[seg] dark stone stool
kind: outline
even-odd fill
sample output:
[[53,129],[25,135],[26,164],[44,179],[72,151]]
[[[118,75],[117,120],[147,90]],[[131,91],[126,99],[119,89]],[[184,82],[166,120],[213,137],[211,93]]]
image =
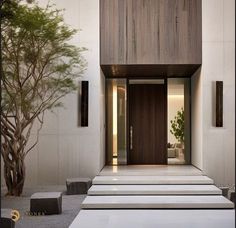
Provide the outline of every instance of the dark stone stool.
[[232,201],[235,205],[235,191],[230,191],[230,201]]
[[92,183],[91,179],[87,178],[70,178],[66,180],[67,193],[68,195],[79,194],[87,194],[88,189],[91,187]]
[[15,222],[10,218],[1,217],[0,220],[0,227],[5,228],[14,228],[15,226]]
[[7,208],[2,208],[1,211],[0,226],[0,227],[9,228],[13,228],[15,227],[15,223],[12,219],[12,213],[13,209]]
[[62,192],[37,192],[39,193],[35,193],[31,196],[30,203],[30,211],[31,213],[35,213],[48,215],[55,214],[61,214],[62,212]]
[[14,228],[15,226],[15,222],[12,218],[12,215],[13,209],[7,208],[2,208],[1,211],[0,226],[0,227],[7,228]]
[[228,198],[229,187],[219,187],[222,191],[222,195],[227,198]]

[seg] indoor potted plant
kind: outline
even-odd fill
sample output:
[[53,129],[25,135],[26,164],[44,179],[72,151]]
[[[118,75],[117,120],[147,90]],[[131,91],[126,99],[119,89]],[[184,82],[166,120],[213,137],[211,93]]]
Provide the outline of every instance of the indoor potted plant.
[[183,151],[184,147],[184,110],[182,107],[181,110],[177,111],[177,113],[173,120],[170,121],[171,125],[170,133],[173,134],[180,144]]

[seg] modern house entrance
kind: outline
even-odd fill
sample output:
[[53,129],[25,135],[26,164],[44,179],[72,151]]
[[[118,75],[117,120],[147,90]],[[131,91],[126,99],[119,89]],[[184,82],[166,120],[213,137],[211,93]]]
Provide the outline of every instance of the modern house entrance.
[[[101,0],[100,5],[100,65],[106,80],[106,165],[140,164],[191,164],[190,149],[191,136],[190,103],[190,79],[202,64],[202,20],[201,1],[178,1],[174,4],[170,1],[143,1],[116,1]],[[164,84],[149,84],[153,80],[164,80]]]
[[[209,29],[212,21],[216,21],[212,17],[213,8],[207,1],[195,0],[176,1],[146,0],[134,1],[100,0],[100,64],[106,83],[106,164],[118,176],[100,177],[95,179],[95,184],[112,185],[117,182],[121,187],[114,186],[110,187],[98,186],[92,190],[99,190],[103,194],[135,194],[144,187],[133,187],[134,183],[144,185],[140,178],[147,184],[153,184],[153,179],[148,177],[143,167],[150,166],[152,170],[164,167],[171,170],[175,164],[185,164],[177,167],[183,169],[192,164],[219,180],[224,177],[217,177],[220,170],[226,167],[227,152],[222,155],[222,150],[227,151],[225,140],[230,135],[224,136],[225,131],[215,127],[214,123],[215,113],[215,95],[214,80],[228,80],[228,69],[222,77],[222,70],[228,60],[219,55],[215,48],[209,42],[215,42],[218,36]],[[129,174],[134,175],[133,169],[137,165],[142,167],[137,178],[129,177],[120,177],[122,169],[130,170]],[[121,199],[119,206],[110,204],[109,208],[129,208],[127,199],[132,197],[126,196]],[[108,198],[104,197],[94,201],[90,197],[85,206],[103,204],[105,199],[109,202]],[[151,83],[152,80],[164,80],[164,88],[156,83]],[[163,207],[162,203],[166,198],[158,202],[158,206]],[[220,25],[224,24],[225,19],[222,15]],[[109,201],[113,203],[116,197],[111,196]],[[162,178],[166,180],[168,175],[164,172]],[[173,175],[179,173],[175,169],[171,171]],[[170,201],[171,203],[177,201],[175,196]],[[202,34],[202,22],[205,22],[204,29]],[[219,18],[217,10],[215,14],[215,19]],[[219,10],[226,3],[220,3]],[[234,107],[232,102],[228,109]],[[225,15],[225,7],[221,14]],[[128,166],[115,166],[117,165],[130,165]],[[111,188],[116,193],[111,193]],[[187,184],[184,180],[181,184]],[[193,197],[187,197],[190,201]],[[137,208],[137,200],[134,207]],[[188,170],[184,175],[189,174]],[[209,21],[209,16],[213,19]],[[203,42],[208,44],[203,46]],[[232,68],[232,73],[236,70]],[[232,152],[233,147],[229,147]],[[151,175],[155,172],[151,170]],[[100,178],[100,183],[96,182]],[[171,181],[171,185],[176,184]],[[151,189],[151,194],[155,194]],[[126,184],[131,186],[122,186]],[[218,97],[222,100],[222,96]]]

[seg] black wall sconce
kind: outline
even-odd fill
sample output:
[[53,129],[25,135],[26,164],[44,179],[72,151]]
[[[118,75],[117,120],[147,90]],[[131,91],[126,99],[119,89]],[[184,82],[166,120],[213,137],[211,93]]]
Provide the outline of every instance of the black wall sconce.
[[223,127],[223,81],[216,81],[216,127]]
[[87,81],[81,81],[81,126],[83,127],[87,127],[88,125],[88,113],[89,91],[89,82]]

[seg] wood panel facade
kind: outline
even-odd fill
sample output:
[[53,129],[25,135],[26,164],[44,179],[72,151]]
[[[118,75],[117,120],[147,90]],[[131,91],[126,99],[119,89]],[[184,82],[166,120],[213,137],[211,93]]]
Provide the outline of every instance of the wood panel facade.
[[174,65],[178,64],[195,65],[200,65],[202,61],[202,13],[201,0],[100,0],[100,64],[109,66],[134,65],[141,65],[145,64],[154,65],[158,64],[165,65]]

